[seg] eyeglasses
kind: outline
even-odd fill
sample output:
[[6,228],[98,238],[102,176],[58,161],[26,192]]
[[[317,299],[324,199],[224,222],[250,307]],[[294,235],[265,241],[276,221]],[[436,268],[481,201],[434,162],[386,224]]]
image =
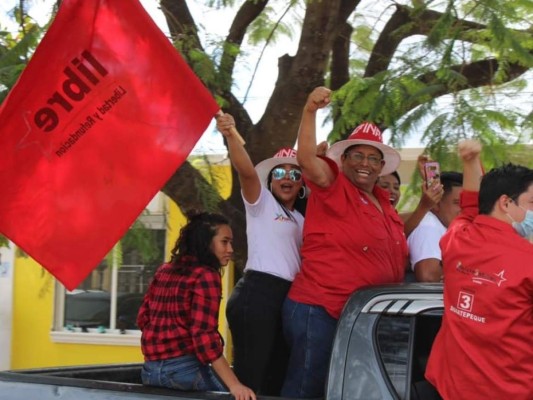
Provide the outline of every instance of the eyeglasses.
[[302,177],[302,174],[300,170],[296,169],[292,169],[288,171],[281,167],[278,167],[273,169],[271,173],[272,177],[272,179],[276,180],[280,180],[286,178],[288,173],[288,175],[289,179],[296,182],[300,181]]
[[374,155],[365,156],[364,154],[357,152],[352,152],[350,153],[345,153],[345,157],[351,161],[356,163],[360,163],[367,159],[369,164],[372,166],[378,166],[381,164],[382,158],[379,157]]

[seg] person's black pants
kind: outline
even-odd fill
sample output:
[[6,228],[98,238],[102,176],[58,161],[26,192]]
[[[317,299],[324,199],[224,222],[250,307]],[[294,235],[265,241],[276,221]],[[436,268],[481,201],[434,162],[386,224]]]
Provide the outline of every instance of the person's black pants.
[[279,396],[285,376],[289,355],[288,347],[284,340],[281,322],[281,316],[282,306],[291,284],[291,282],[269,274],[255,271],[247,271],[234,288],[227,303],[226,315],[233,340],[234,358],[233,368],[239,380],[258,394],[274,396]]

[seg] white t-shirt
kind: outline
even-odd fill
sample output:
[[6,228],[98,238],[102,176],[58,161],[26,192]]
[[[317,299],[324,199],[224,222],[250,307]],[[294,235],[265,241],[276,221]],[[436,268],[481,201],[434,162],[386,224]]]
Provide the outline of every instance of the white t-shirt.
[[262,186],[260,195],[256,203],[250,204],[244,199],[246,211],[248,251],[248,258],[244,271],[251,270],[263,272],[291,281],[299,271],[301,262],[300,249],[302,242],[304,217],[296,210],[292,211],[286,210],[293,216],[291,220],[269,190]]
[[414,271],[414,267],[419,261],[432,258],[442,260],[441,251],[439,244],[440,240],[446,231],[446,228],[432,212],[428,212],[421,221],[419,225],[414,229],[407,239],[409,249],[411,269]]

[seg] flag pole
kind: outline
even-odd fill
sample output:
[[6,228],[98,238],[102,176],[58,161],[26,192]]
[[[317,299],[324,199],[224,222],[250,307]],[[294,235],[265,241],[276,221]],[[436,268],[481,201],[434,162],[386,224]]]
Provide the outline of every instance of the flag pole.
[[[231,134],[236,137],[240,144],[244,146],[246,143],[245,141],[237,130],[235,126],[232,126],[230,129]],[[224,111],[220,110],[216,113],[215,118],[220,116],[224,115]]]

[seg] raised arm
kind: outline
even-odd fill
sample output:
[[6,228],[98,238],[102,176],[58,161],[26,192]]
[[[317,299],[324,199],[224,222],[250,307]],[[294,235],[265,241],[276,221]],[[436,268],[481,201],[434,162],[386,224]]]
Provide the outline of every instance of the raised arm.
[[404,222],[404,233],[407,238],[411,233],[420,223],[424,217],[442,198],[444,192],[442,185],[438,183],[427,189],[425,183],[422,186],[422,194],[416,208],[412,212],[399,214]]
[[[436,183],[432,186],[428,188],[425,182],[422,183],[422,194],[418,204],[414,211],[400,214],[400,216],[404,222],[404,232],[407,238],[411,233],[419,224],[424,217],[434,206],[440,202],[444,193],[442,184]],[[420,154],[417,159],[417,168],[420,175],[424,181],[424,163],[432,161],[426,154]]]
[[261,183],[253,164],[239,137],[235,133],[235,122],[233,117],[229,114],[223,114],[216,117],[217,128],[227,140],[229,155],[233,166],[237,172],[239,179],[244,199],[249,203],[255,203],[259,197],[261,190]]
[[318,157],[318,152],[316,136],[316,114],[319,109],[327,106],[330,102],[331,90],[324,87],[317,87],[309,95],[303,110],[298,135],[298,146],[297,159],[303,173],[306,178],[318,186],[325,187],[329,186],[335,178],[333,172],[326,162]]
[[411,234],[426,215],[442,198],[444,192],[441,183],[427,189],[424,183],[422,189],[422,195],[416,207],[412,212],[406,213],[401,213],[400,216],[404,223],[404,231],[406,238]]
[[481,179],[483,175],[483,171],[480,156],[482,146],[480,141],[470,139],[462,141],[458,144],[458,149],[459,155],[463,163],[463,190],[478,192],[480,188]]

